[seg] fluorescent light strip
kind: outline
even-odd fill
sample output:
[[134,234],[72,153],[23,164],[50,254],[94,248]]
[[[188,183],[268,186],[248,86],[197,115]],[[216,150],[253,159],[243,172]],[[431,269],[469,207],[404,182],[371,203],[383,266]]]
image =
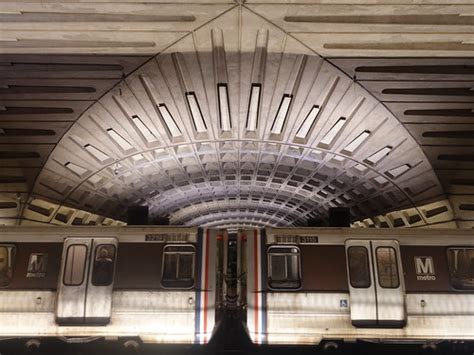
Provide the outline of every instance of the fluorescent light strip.
[[404,164],[404,165],[394,168],[386,172],[386,174],[390,177],[394,179],[397,178],[412,168],[410,164]]
[[175,138],[181,136],[182,134],[181,130],[178,127],[176,123],[165,104],[158,104],[158,109],[163,119],[165,124],[167,127],[169,132],[173,138]]
[[274,134],[281,134],[288,114],[292,99],[292,95],[286,94],[284,94],[277,112],[275,119],[271,128],[271,133]]
[[131,119],[134,124],[138,130],[148,143],[152,143],[157,141],[157,138],[151,131],[143,122],[138,115],[133,115]]
[[108,131],[107,132],[112,139],[119,145],[122,150],[127,151],[133,149],[133,147],[130,143],[114,130],[111,128],[110,128],[106,130]]
[[205,122],[198,102],[196,96],[194,92],[187,92],[185,95],[187,100],[188,106],[190,110],[195,130],[199,133],[202,133],[207,131],[207,127]]
[[64,168],[65,167],[72,172],[81,177],[88,172],[88,170],[82,167],[70,162],[68,162],[64,164]]
[[379,177],[374,178],[374,182],[375,181],[381,186],[386,185],[384,184],[388,183],[388,180],[381,176],[377,176]]
[[132,158],[135,162],[142,160],[143,160],[146,158],[142,155],[144,154],[138,153],[140,154],[133,155]]
[[314,123],[320,111],[320,107],[318,105],[314,105],[311,109],[303,122],[298,130],[296,134],[296,137],[302,139],[306,139],[306,138]]
[[329,146],[328,147],[332,145],[333,142],[348,120],[344,117],[341,117],[331,128],[322,139],[319,143],[327,146]]
[[230,131],[232,128],[232,124],[230,115],[229,102],[227,84],[218,84],[218,96],[219,108],[220,122],[222,131]]
[[258,120],[260,104],[261,90],[261,84],[252,84],[251,89],[248,111],[247,115],[246,128],[249,131],[256,131],[258,124]]
[[344,153],[349,154],[353,154],[363,143],[370,135],[370,131],[366,130],[367,131],[364,131],[346,146],[343,150]]
[[377,164],[378,163],[389,154],[392,149],[392,147],[390,146],[386,146],[370,156],[366,159],[367,162],[373,165]]
[[98,160],[103,163],[104,162],[109,159],[111,158],[103,152],[97,148],[89,144],[85,144],[84,147],[88,153]]

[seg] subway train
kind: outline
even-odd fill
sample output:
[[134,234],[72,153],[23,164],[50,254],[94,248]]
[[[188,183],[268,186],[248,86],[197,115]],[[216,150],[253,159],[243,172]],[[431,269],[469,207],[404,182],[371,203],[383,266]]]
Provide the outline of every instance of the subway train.
[[468,342],[474,340],[474,239],[472,230],[309,228],[272,228],[232,231],[185,227],[159,226],[99,227],[0,227],[0,340],[15,338],[37,346],[42,339],[57,338],[67,342],[90,342],[100,338],[136,346],[140,343],[175,344],[207,344],[223,323],[222,318],[227,311],[239,313],[244,328],[253,343],[275,345],[336,345],[346,342],[410,343],[435,344],[442,342]]

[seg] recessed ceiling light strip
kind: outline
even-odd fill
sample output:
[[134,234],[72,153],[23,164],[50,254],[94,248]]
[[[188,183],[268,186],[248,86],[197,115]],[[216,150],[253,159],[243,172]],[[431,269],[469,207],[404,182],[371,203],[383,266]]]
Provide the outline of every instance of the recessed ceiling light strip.
[[186,92],[185,94],[188,105],[195,130],[199,133],[202,133],[207,131],[207,126],[203,117],[202,112],[194,92]]
[[247,114],[245,127],[247,132],[251,134],[255,134],[257,130],[259,122],[259,116],[261,111],[262,91],[263,89],[262,84],[264,80],[266,61],[269,31],[261,29],[257,33],[253,58],[252,69],[250,80],[251,84]]
[[293,97],[291,94],[284,94],[281,101],[277,112],[273,123],[271,129],[271,133],[273,134],[277,134],[277,135],[281,134],[287,118]]
[[157,111],[158,115],[161,120],[161,122],[165,127],[169,135],[169,138],[173,139],[182,136],[182,133],[167,107],[164,103],[159,101],[156,93],[156,89],[151,81],[145,76],[140,77],[149,97]]
[[285,87],[283,92],[287,92],[283,96],[274,119],[272,126],[270,130],[272,135],[280,135],[282,134],[292,107],[293,99],[297,92],[300,84],[301,80],[307,61],[307,55],[299,55],[294,59],[294,63]]
[[138,114],[134,114],[131,109],[125,101],[120,97],[115,95],[113,97],[115,101],[123,113],[131,122],[133,127],[142,138],[149,144],[154,143],[158,141],[158,139],[154,133],[150,129],[143,121]]
[[399,177],[411,169],[413,167],[409,164],[405,164],[392,169],[391,169],[386,172],[386,175],[393,179],[395,179]]
[[316,121],[317,118],[320,112],[320,107],[317,105],[313,105],[313,106],[307,115],[305,119],[298,130],[296,134],[296,137],[302,139],[306,139],[307,136]]
[[252,84],[251,89],[248,110],[247,114],[246,127],[247,131],[255,132],[257,130],[259,118],[260,109],[261,91],[261,84]]
[[370,135],[371,131],[365,130],[349,143],[341,152],[348,155],[352,155],[366,140]]
[[295,135],[296,139],[303,140],[307,140],[309,135],[312,131],[315,126],[317,121],[325,106],[329,100],[336,87],[340,77],[335,77],[329,80],[330,84],[326,86],[326,88],[317,100],[322,103],[319,105],[313,105],[300,127]]
[[369,156],[365,161],[366,162],[371,165],[375,165],[377,164],[387,156],[388,156],[391,151],[394,148],[391,146],[387,146]]
[[321,140],[319,145],[323,146],[327,148],[330,148],[333,143],[338,135],[340,133],[347,122],[347,118],[345,117],[340,117],[336,123],[335,123]]
[[218,98],[219,114],[221,129],[223,131],[231,131],[232,127],[232,123],[230,115],[230,109],[229,102],[228,89],[227,84],[217,84],[218,92]]
[[207,126],[200,106],[196,94],[197,91],[194,87],[192,78],[185,59],[182,53],[172,53],[171,55],[175,69],[178,75],[179,84],[184,93],[185,99],[194,130],[198,134],[207,133]]
[[144,123],[138,115],[133,115],[132,114],[131,119],[136,128],[143,137],[148,143],[152,143],[157,141],[158,139],[157,138],[152,132]]
[[323,137],[318,145],[329,150],[335,142],[338,137],[342,134],[343,130],[346,125],[352,118],[357,112],[365,100],[365,97],[359,97],[354,101],[352,105],[348,111],[348,115],[344,117],[340,117],[336,122]]
[[64,167],[65,167],[72,172],[81,177],[90,171],[87,170],[87,169],[75,164],[70,162],[66,162],[64,165]]
[[103,163],[109,159],[110,159],[110,157],[102,151],[99,149],[90,144],[86,144],[83,146],[86,151],[96,159],[102,163]]
[[108,134],[119,147],[124,151],[128,151],[133,149],[133,147],[129,142],[113,129],[111,128],[110,128],[106,130]]
[[168,131],[173,138],[176,138],[182,136],[182,133],[178,126],[177,126],[176,122],[169,111],[167,107],[164,103],[162,103],[157,106],[160,114],[165,124]]

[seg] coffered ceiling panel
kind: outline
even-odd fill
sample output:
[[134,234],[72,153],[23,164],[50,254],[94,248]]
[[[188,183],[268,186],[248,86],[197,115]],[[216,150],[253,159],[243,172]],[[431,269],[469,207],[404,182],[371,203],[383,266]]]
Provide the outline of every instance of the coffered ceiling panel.
[[329,207],[348,206],[358,227],[457,226],[470,226],[471,218],[472,105],[474,81],[472,36],[474,7],[470,1],[362,1],[245,1],[197,1],[192,4],[180,1],[31,1],[1,2],[0,79],[0,216],[3,223],[120,224],[129,205],[148,204],[153,217],[167,216],[173,224],[221,226],[305,225],[308,220],[326,220]]

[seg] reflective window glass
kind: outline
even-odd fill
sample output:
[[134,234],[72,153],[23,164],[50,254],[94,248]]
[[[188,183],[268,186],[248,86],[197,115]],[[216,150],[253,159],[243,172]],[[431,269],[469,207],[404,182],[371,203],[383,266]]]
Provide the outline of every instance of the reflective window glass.
[[348,248],[347,253],[348,257],[349,273],[351,286],[355,288],[367,288],[371,286],[370,268],[369,263],[368,252],[366,248],[362,246],[354,246]]
[[10,283],[12,279],[13,273],[13,269],[16,252],[15,246],[11,245],[0,245],[0,287],[7,287]]
[[94,286],[107,286],[111,285],[113,281],[115,264],[116,246],[109,244],[101,244],[96,247],[93,268],[92,277],[91,281]]
[[398,288],[400,284],[398,272],[397,258],[395,249],[391,247],[378,247],[376,250],[377,268],[378,272],[379,284],[381,287],[388,288]]
[[450,278],[452,286],[457,289],[471,290],[474,289],[474,248],[449,248],[447,251],[448,262]]
[[268,279],[270,287],[276,289],[295,289],[301,286],[300,254],[299,248],[294,247],[270,247],[268,251],[268,262],[269,266]]
[[191,288],[194,284],[195,247],[188,245],[169,245],[164,247],[163,258],[162,285],[168,288]]
[[85,271],[86,267],[87,249],[88,248],[84,245],[75,244],[77,245],[70,245],[67,250],[66,261],[63,280],[64,285],[69,286],[78,286],[82,284],[84,280]]

